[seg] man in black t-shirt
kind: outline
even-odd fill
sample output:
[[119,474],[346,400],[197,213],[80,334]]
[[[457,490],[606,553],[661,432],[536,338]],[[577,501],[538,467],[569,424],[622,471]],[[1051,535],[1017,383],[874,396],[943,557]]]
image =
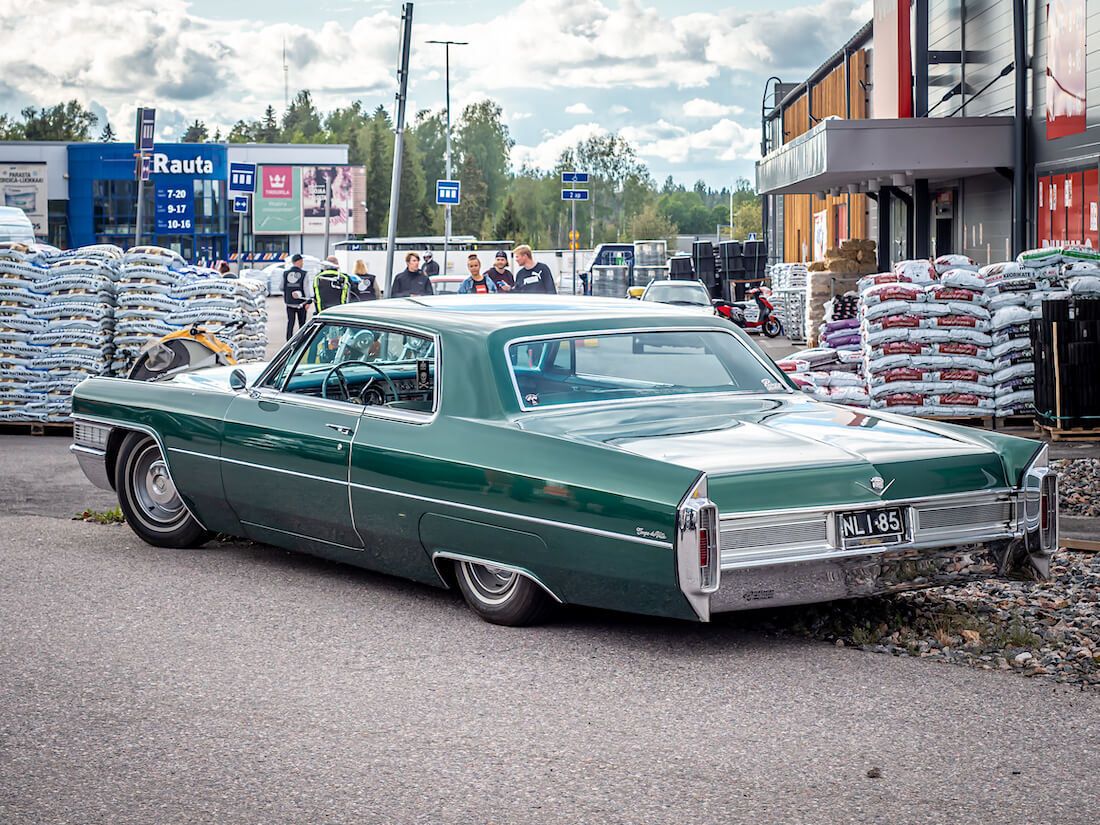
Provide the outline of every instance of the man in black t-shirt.
[[545,264],[535,262],[529,245],[521,245],[516,247],[513,254],[518,268],[514,276],[515,284],[513,291],[519,293],[533,293],[556,294],[556,289],[551,271]]
[[302,254],[294,254],[291,259],[291,266],[283,272],[283,295],[287,313],[287,320],[286,339],[290,339],[294,333],[295,323],[300,327],[305,325],[310,301],[306,294],[306,274],[301,266],[303,259]]

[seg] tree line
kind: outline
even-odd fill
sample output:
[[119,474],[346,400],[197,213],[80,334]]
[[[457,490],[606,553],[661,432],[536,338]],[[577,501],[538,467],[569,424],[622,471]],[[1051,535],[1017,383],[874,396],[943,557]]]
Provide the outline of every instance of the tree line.
[[[552,169],[513,168],[509,156],[514,145],[499,105],[490,99],[467,105],[452,126],[452,176],[461,182],[461,204],[452,210],[452,233],[487,239],[523,241],[541,249],[567,246],[571,206],[560,199],[561,171],[588,171],[589,201],[578,204],[577,219],[583,245],[657,238],[673,239],[678,234],[713,234],[718,226],[728,227],[729,237],[744,238],[761,227],[760,201],[749,182],[741,177],[732,188],[713,189],[700,179],[690,190],[668,178],[659,187],[632,145],[616,134],[594,135],[563,151]],[[204,122],[195,119],[180,138],[182,142],[347,143],[350,163],[366,167],[367,236],[382,236],[387,229],[395,133],[390,115],[382,104],[370,110],[361,100],[323,114],[316,106],[309,90],[301,90],[280,117],[270,104],[257,120],[238,120],[224,138],[217,128],[212,135]],[[444,230],[444,208],[435,205],[435,181],[445,178],[446,113],[420,110],[405,130],[398,229],[400,235],[442,235]],[[75,99],[52,107],[22,109],[21,120],[0,113],[0,140],[91,140],[98,118]],[[109,122],[98,137],[105,142],[117,139]]]

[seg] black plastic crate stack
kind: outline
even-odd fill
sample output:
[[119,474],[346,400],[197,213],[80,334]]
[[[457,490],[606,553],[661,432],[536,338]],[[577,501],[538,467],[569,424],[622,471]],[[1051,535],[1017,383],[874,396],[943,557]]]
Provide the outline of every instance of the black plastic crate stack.
[[1100,299],[1043,300],[1041,321],[1033,321],[1031,331],[1035,368],[1035,399],[1036,417],[1039,422],[1062,430],[1075,429],[1100,430],[1100,384],[1097,380],[1097,366],[1100,362]]
[[[691,260],[694,268],[694,277],[703,282],[714,296],[717,286],[717,276],[714,246],[708,241],[699,241],[693,243]],[[674,278],[678,276],[674,275],[670,276]]]
[[697,278],[693,264],[693,258],[686,255],[678,255],[669,259],[669,279],[676,279],[691,280]]
[[744,283],[738,283],[745,280],[745,265],[742,244],[738,241],[720,242],[717,258],[719,279],[721,284],[721,293],[720,297],[727,301],[743,300],[745,293]]
[[749,289],[761,286],[765,277],[767,254],[764,242],[759,240],[750,240],[743,243],[743,256],[745,263],[746,279],[750,282],[745,286]]

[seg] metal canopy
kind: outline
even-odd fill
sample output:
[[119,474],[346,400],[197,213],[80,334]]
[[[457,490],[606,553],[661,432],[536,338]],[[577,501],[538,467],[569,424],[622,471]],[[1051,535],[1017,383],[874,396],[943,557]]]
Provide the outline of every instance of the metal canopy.
[[876,191],[879,185],[899,185],[902,176],[908,184],[915,179],[941,180],[989,173],[998,168],[1013,168],[1013,117],[975,117],[971,118],[924,118],[851,120],[829,119],[763,158],[755,165],[758,194],[788,194],[820,192],[840,187],[859,186],[859,191]]

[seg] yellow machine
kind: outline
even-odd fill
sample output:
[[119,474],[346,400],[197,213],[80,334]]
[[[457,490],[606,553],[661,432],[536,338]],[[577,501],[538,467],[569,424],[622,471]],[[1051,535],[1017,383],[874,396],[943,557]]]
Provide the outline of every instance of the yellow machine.
[[[144,346],[127,375],[129,379],[148,381],[160,379],[174,374],[212,366],[232,365],[236,363],[231,346],[197,324],[188,328],[171,333]],[[222,330],[232,329],[235,325],[229,325]]]

